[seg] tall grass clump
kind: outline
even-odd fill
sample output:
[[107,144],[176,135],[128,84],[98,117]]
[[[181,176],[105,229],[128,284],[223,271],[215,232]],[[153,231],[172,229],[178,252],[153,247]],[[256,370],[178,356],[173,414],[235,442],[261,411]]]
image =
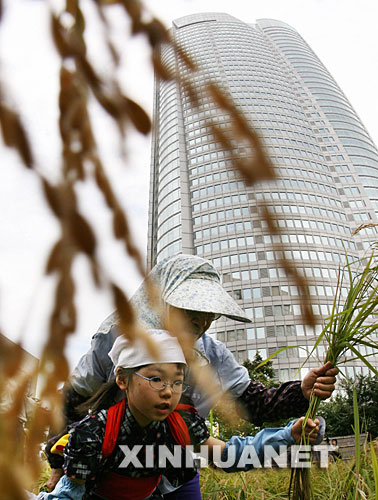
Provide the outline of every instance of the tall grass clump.
[[[354,391],[353,398],[355,445],[355,455],[349,460],[339,460],[330,463],[327,468],[315,468],[311,478],[311,490],[315,500],[378,500],[378,465],[377,454],[378,440],[372,441],[361,446],[360,423],[356,391]],[[289,469],[285,468],[263,468],[235,474],[228,474],[221,470],[208,467],[201,470],[201,492],[203,500],[286,500],[288,488],[292,481]]]
[[[200,474],[201,490],[203,500],[287,500],[290,480],[290,469],[278,469],[274,467],[253,470],[236,474],[228,474],[222,471],[209,468],[202,469]],[[376,457],[378,442],[376,441],[364,446],[361,450],[360,458],[359,481],[357,481],[355,458],[329,463],[328,469],[315,467],[311,475],[311,486],[315,500],[378,500],[375,470]]]
[[[328,346],[325,358],[325,362],[331,361],[333,367],[349,361],[359,359],[377,376],[377,370],[370,364],[368,359],[359,352],[359,346],[371,347],[376,350],[378,345],[373,336],[378,327],[375,318],[378,312],[378,266],[373,252],[370,257],[354,262],[347,261],[346,265],[339,271],[338,281],[331,315],[315,344],[314,349],[322,342]],[[309,500],[313,498],[309,468],[297,468],[292,471],[289,496],[293,500]],[[313,394],[310,400],[310,404],[303,423],[304,428],[308,419],[314,419],[321,401],[319,397]],[[359,475],[359,461],[355,465],[355,477],[358,487]],[[344,301],[343,293],[346,279],[348,283],[348,292]],[[308,441],[303,433],[300,445],[309,445]],[[359,436],[359,430],[355,428],[357,441]],[[351,269],[358,265],[356,272]],[[359,456],[359,451],[356,456],[357,460]]]

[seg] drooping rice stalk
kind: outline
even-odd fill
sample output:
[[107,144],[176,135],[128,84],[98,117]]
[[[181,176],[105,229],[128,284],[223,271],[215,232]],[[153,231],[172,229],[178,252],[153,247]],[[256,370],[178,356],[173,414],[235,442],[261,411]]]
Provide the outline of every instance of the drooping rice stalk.
[[[334,367],[348,361],[359,359],[378,377],[378,372],[369,362],[367,356],[363,356],[359,351],[359,346],[365,346],[376,350],[378,346],[377,340],[372,338],[378,328],[378,324],[375,319],[378,313],[378,268],[374,253],[369,258],[362,261],[352,262],[347,261],[346,265],[340,271],[331,315],[315,344],[313,350],[322,342],[326,343],[328,347],[324,362],[330,361]],[[292,472],[289,491],[289,498],[293,500],[309,500],[313,498],[312,494],[309,468],[295,468]],[[319,397],[313,394],[303,424],[303,430],[309,418],[314,419],[321,401]],[[345,301],[343,300],[346,277],[349,282],[349,289]],[[363,269],[353,273],[351,266],[358,264]],[[300,445],[309,445],[303,432]],[[351,353],[352,357],[346,358]]]

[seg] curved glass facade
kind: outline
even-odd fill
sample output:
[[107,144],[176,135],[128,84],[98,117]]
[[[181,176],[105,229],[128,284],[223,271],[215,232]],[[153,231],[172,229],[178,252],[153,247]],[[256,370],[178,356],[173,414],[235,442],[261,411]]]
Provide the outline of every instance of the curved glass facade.
[[[301,347],[284,351],[273,363],[280,380],[292,379],[314,344],[324,318],[331,312],[339,263],[345,261],[345,249],[352,258],[358,258],[376,238],[375,227],[351,238],[351,233],[362,223],[376,222],[378,209],[378,157],[376,148],[355,112],[331,76],[307,44],[293,28],[279,21],[261,20],[252,26],[225,14],[212,13],[187,16],[173,22],[172,35],[197,63],[199,70],[193,75],[179,58],[175,62],[172,52],[163,53],[183,78],[188,78],[198,91],[198,106],[192,104],[184,86],[157,82],[155,97],[155,130],[152,159],[149,245],[149,266],[178,250],[200,255],[213,261],[222,274],[225,288],[247,312],[253,321],[250,326],[223,319],[217,321],[211,331],[221,341],[226,343],[239,361],[252,357],[258,349],[264,358],[283,346],[296,344]],[[216,81],[233,99],[238,108],[259,131],[279,175],[276,181],[247,187],[232,168],[229,155],[215,139],[210,124],[221,128],[234,146],[232,153],[243,157],[253,154],[252,148],[232,137],[230,117],[218,109],[205,88],[210,81]],[[309,279],[312,305],[318,324],[314,330],[303,324],[298,291],[279,264],[282,254],[275,248],[285,243],[285,257],[294,260],[298,271]],[[276,217],[283,234],[272,236],[258,213],[264,200]],[[356,362],[348,367],[348,374],[353,375],[366,370]],[[319,345],[310,364],[318,365],[324,349]]]
[[[258,24],[279,49],[293,70],[296,80],[302,87],[302,100],[307,102],[307,110],[315,122],[323,122],[331,133],[319,138],[331,140],[332,144],[323,145],[322,150],[331,152],[338,151],[345,161],[346,165],[345,169],[350,171],[353,181],[360,181],[365,188],[378,186],[378,153],[377,149],[353,108],[332,77],[311,49],[295,30],[286,24],[269,20],[261,20]],[[371,197],[372,208],[378,213],[378,199],[375,195]],[[341,178],[341,182],[345,182],[345,178]]]

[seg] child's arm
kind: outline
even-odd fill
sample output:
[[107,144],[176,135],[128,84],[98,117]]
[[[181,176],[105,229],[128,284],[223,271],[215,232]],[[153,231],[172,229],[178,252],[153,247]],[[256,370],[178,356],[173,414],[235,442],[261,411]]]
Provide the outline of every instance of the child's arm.
[[66,476],[76,483],[85,482],[96,476],[102,463],[102,445],[106,420],[103,418],[103,411],[98,414],[87,417],[71,429],[68,442],[63,451],[64,459],[64,471]]
[[[85,480],[74,477],[68,477],[63,475],[50,493],[46,493],[42,492],[33,498],[40,500],[51,500],[55,499],[68,500],[81,500],[85,492]],[[50,450],[51,454],[56,454],[62,456],[69,440],[69,434],[66,434],[59,439]],[[77,428],[80,428],[80,424],[78,424]],[[87,448],[87,454],[89,451]]]
[[40,493],[36,498],[39,500],[82,500],[83,496],[85,492],[85,481],[70,480],[67,476],[62,476],[52,492],[48,493]]
[[[220,440],[210,437],[204,444],[209,446],[209,458],[215,459],[226,472],[233,472],[252,469],[260,464],[264,465],[264,446],[270,446],[275,452],[279,451],[279,445],[291,446],[300,439],[302,430],[302,422],[303,418],[290,422],[285,428],[267,428],[262,430],[255,436],[242,437],[234,436],[226,443]],[[310,443],[315,444],[319,434],[319,421],[308,420],[304,434],[310,435]],[[244,458],[247,458],[254,463],[245,463]],[[217,451],[215,447],[219,447]]]

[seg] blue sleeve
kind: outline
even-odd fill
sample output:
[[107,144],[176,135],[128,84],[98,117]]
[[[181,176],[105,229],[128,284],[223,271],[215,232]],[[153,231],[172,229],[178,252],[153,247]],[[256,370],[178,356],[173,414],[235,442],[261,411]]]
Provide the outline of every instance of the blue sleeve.
[[[248,370],[237,362],[232,354],[221,342],[214,339],[205,333],[201,338],[196,341],[195,348],[210,364],[214,376],[213,380],[215,385],[218,386],[220,394],[229,390],[236,399],[246,390],[250,381]],[[202,417],[206,419],[214,403],[214,398],[210,397],[200,386],[194,383],[191,388],[188,395],[193,401],[194,405]]]
[[[296,418],[285,427],[281,428],[265,428],[253,437],[249,436],[245,438],[234,436],[227,442],[222,454],[219,466],[226,472],[248,471],[254,468],[263,467],[265,460],[272,451],[279,453],[283,452],[286,453],[286,447],[293,445],[295,441],[291,433],[292,425],[296,422]],[[320,444],[324,438],[326,427],[326,423],[323,417],[318,416],[319,424],[319,433],[315,445]],[[280,446],[284,446],[284,450],[280,450]]]
[[233,436],[227,443],[221,457],[221,461],[218,465],[226,472],[235,472],[246,471],[255,468],[264,466],[264,447],[268,446],[276,452],[280,452],[280,445],[290,446],[296,443],[291,434],[291,427],[296,420],[292,420],[286,427],[280,428],[268,428],[264,429],[254,436],[241,437]]
[[52,492],[48,493],[41,493],[37,496],[37,500],[53,500],[57,499],[64,500],[82,500],[83,496],[85,492],[85,484],[79,484],[74,482],[69,479],[64,474],[59,481]]
[[241,396],[248,386],[251,380],[249,376],[248,370],[237,362],[234,356],[228,348],[221,342],[205,334],[202,339],[204,350],[211,364],[211,367],[217,372],[223,391],[230,391],[235,398],[237,398]]
[[70,382],[74,390],[82,396],[88,397],[92,395],[106,382],[113,378],[113,364],[108,354],[116,338],[119,334],[114,326],[108,333],[97,333],[93,336],[90,349],[79,361],[70,378]]
[[[261,383],[251,380],[247,369],[236,361],[233,355],[225,345],[205,334],[201,339],[206,355],[217,374],[223,391],[229,391],[240,404],[239,412],[241,417],[259,426],[266,421],[273,421],[282,418],[304,415],[308,408],[309,402],[303,395],[301,387],[301,381],[295,381],[283,383],[277,388],[267,388]],[[206,415],[202,407],[209,411],[210,407],[205,406],[206,401],[201,400],[201,407],[195,403],[201,414]]]

